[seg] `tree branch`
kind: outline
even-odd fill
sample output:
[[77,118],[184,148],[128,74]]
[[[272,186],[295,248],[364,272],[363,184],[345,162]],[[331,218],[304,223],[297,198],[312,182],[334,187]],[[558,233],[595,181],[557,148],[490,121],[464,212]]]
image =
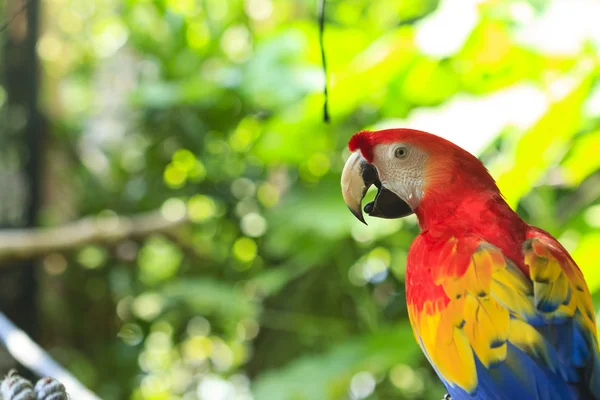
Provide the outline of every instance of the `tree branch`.
[[90,244],[109,244],[118,242],[128,238],[144,237],[154,233],[167,233],[187,222],[187,218],[168,219],[159,211],[153,211],[129,217],[118,216],[100,217],[90,217],[75,221],[62,226],[47,228],[29,228],[4,230],[0,231],[0,266],[6,265],[6,261],[21,259],[32,259],[53,252],[59,252],[71,250]]

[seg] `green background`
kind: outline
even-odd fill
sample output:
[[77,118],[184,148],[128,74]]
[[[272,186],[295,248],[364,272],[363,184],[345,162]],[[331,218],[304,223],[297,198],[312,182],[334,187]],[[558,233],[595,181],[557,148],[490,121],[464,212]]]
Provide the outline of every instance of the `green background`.
[[565,2],[503,1],[332,0],[327,2],[325,42],[329,71],[331,124],[322,123],[323,79],[318,42],[317,8],[314,0],[45,0],[38,52],[42,63],[42,110],[52,129],[44,163],[46,185],[41,224],[54,227],[86,215],[117,218],[155,209],[171,220],[186,216],[191,221],[173,231],[127,240],[110,247],[100,243],[45,256],[40,269],[41,345],[104,399],[300,400],[377,399],[440,399],[445,392],[416,345],[407,319],[404,295],[404,269],[408,246],[418,231],[414,217],[392,221],[368,219],[368,228],[354,219],[341,199],[339,182],[350,136],[360,129],[396,126],[423,129],[445,136],[478,155],[491,171],[509,202],[527,222],[545,228],[562,241],[583,270],[593,293],[600,293],[600,117],[598,36],[579,28],[587,22],[555,9]]

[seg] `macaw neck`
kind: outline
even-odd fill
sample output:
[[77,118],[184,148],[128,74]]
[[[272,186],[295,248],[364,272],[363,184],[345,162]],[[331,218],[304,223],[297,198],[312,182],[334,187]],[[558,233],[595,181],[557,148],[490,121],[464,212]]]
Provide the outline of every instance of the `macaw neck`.
[[509,229],[515,232],[525,232],[528,226],[508,205],[497,190],[461,190],[455,196],[438,193],[426,193],[419,206],[415,211],[422,232],[429,232],[434,235],[438,233],[455,231],[463,234],[476,233],[486,237],[486,233],[501,230]]

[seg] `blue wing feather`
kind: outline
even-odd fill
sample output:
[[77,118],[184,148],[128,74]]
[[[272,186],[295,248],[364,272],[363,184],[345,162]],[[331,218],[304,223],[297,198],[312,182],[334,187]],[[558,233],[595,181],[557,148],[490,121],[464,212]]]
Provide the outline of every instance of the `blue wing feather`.
[[581,387],[577,382],[570,383],[563,379],[556,373],[547,368],[543,367],[528,354],[514,346],[509,344],[506,360],[494,368],[488,369],[477,360],[478,387],[474,392],[468,393],[456,386],[449,385],[445,382],[448,391],[454,400],[574,400],[591,399],[585,387]]

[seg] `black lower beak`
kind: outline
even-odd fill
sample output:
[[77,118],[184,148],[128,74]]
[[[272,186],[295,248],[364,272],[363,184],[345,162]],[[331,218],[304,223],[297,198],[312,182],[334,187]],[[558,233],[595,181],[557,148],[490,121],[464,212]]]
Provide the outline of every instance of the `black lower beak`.
[[374,201],[367,203],[364,207],[364,212],[373,217],[392,219],[406,217],[414,212],[407,203],[395,194],[383,186],[380,181],[376,168],[371,164],[365,162],[362,166],[362,177],[365,184],[368,187],[374,184],[379,189]]
[[369,216],[390,219],[401,218],[409,215],[413,213],[413,211],[409,205],[395,194],[381,185],[378,185],[378,192],[374,200],[374,201],[368,203],[364,206],[364,210]]
[[390,190],[382,185],[378,172],[375,166],[362,157],[361,153],[355,152],[347,160],[342,172],[341,183],[344,200],[352,213],[362,222],[366,224],[361,208],[361,204],[370,186],[374,185],[379,189],[374,200],[364,206],[364,212],[373,217],[386,218],[391,219],[404,217],[414,213],[409,205]]

